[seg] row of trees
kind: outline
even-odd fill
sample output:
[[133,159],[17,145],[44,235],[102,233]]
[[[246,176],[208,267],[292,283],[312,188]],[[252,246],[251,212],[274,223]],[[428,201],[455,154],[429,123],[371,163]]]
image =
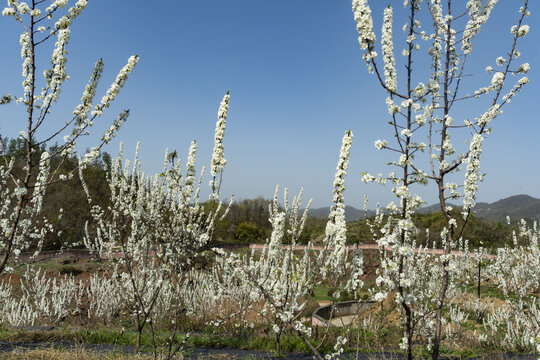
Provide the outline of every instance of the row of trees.
[[[46,235],[43,244],[43,250],[58,250],[66,248],[83,246],[82,240],[85,235],[84,229],[87,223],[92,227],[90,208],[78,176],[64,181],[55,183],[49,187],[44,197],[41,213],[42,217],[49,220],[54,227],[55,231]],[[271,225],[269,221],[269,207],[273,201],[260,197],[253,199],[236,200],[232,203],[227,216],[215,225],[213,242],[242,243],[247,244],[264,242],[271,232]],[[463,236],[469,240],[472,247],[476,248],[481,244],[487,247],[496,248],[503,245],[510,234],[511,229],[508,225],[479,219],[471,215]],[[103,152],[83,170],[85,181],[95,203],[105,208],[110,205],[110,192],[106,179],[106,169],[112,165],[111,157],[107,152]],[[427,214],[415,214],[413,222],[423,235],[427,229],[431,235],[429,241],[440,240],[440,233],[444,225],[444,217],[442,212]],[[24,164],[26,144],[24,139],[3,139],[4,158],[14,159],[13,172],[21,176]],[[349,244],[374,242],[366,218],[347,223],[348,239]],[[326,220],[308,215],[304,229],[298,240],[299,243],[317,242],[323,236]],[[67,173],[77,169],[78,159],[73,155],[61,164],[60,172]],[[419,239],[419,245],[428,245],[427,237],[422,235]],[[43,147],[35,152],[34,157],[39,158],[45,150]],[[58,145],[54,145],[47,151],[54,152]],[[458,208],[455,216],[458,222],[462,221],[457,214]],[[205,202],[202,204],[209,207],[210,203]],[[62,215],[58,216],[61,208]]]

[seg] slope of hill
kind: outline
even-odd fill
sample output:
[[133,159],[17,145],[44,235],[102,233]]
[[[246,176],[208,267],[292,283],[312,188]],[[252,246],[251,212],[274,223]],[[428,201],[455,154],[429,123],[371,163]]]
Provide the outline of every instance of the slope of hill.
[[540,220],[540,199],[537,199],[528,195],[515,195],[495,202],[490,204],[486,203],[479,203],[474,209],[474,213],[479,217],[494,221],[505,221],[507,216],[514,220],[524,219],[529,220]]
[[[535,198],[528,195],[521,194],[499,200],[493,203],[479,202],[473,209],[473,213],[479,218],[497,222],[505,222],[508,215],[512,221],[521,219],[532,220],[540,220],[540,199]],[[421,213],[430,213],[439,211],[439,204],[435,204],[421,208],[418,212]],[[458,206],[454,204],[448,204],[454,207]]]
[[[502,199],[492,203],[478,202],[473,210],[474,214],[478,217],[487,220],[505,222],[508,215],[513,220],[525,219],[528,220],[536,220],[540,221],[540,199],[535,198],[528,195],[521,194]],[[346,206],[346,221],[354,221],[365,217],[364,211],[350,206]],[[319,208],[310,210],[309,215],[318,218],[327,218],[329,214],[329,208]],[[438,204],[426,206],[418,210],[419,213],[429,213],[438,212],[440,208]],[[373,210],[368,210],[367,215],[369,217],[375,214]],[[447,204],[457,208],[459,205],[452,204]]]

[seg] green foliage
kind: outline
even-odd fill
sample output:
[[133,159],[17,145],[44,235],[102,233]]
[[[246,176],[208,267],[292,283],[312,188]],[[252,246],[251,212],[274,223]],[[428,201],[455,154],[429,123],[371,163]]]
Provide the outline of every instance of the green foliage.
[[[15,158],[16,161],[24,161],[26,158],[28,142],[27,139],[20,138],[13,139],[2,139],[2,145],[5,152],[5,156],[8,158]],[[38,146],[34,146],[32,156],[34,161],[37,163],[45,149],[44,145]]]
[[339,297],[335,300],[339,302],[354,300],[354,294],[350,293],[346,290],[344,289],[329,289],[328,293],[328,297],[330,298],[334,298],[334,293],[335,295],[336,291],[339,293]]
[[[510,226],[503,224],[499,222],[495,223],[488,220],[480,219],[473,214],[470,214],[461,237],[469,241],[469,245],[473,248],[481,246],[494,248],[502,246],[510,236],[512,229]],[[439,247],[440,245],[440,233],[446,223],[446,219],[441,211],[438,212],[425,214],[415,214],[413,220],[420,231],[419,236],[420,244],[430,246],[434,240]],[[451,215],[457,222],[457,229],[461,229],[464,225],[464,221],[459,208],[451,211]],[[426,229],[429,229],[430,235],[428,240],[426,236]]]
[[[72,173],[72,177],[62,181],[55,182],[48,186],[43,201],[43,205],[39,219],[45,219],[53,225],[54,231],[46,234],[44,239],[43,250],[58,250],[65,247],[82,246],[85,224],[89,221],[89,232],[92,228],[90,208],[78,176],[78,161],[76,156],[66,158],[54,157],[51,162],[51,169],[58,169],[59,174],[68,174]],[[106,179],[105,167],[111,163],[111,156],[105,151],[95,162],[86,167],[83,171],[89,190],[93,197],[95,204],[105,208],[109,205],[109,189]],[[9,161],[12,157],[15,161],[13,174],[21,179],[24,173],[22,168],[25,164],[26,149],[27,143],[25,139],[2,139],[4,153],[0,161]],[[41,146],[34,149],[32,155],[37,163],[45,148]],[[54,145],[49,148],[49,153],[55,153],[58,149],[58,145]],[[31,183],[35,182],[35,178],[31,178]],[[13,182],[7,186],[14,186]],[[44,225],[41,220],[39,226]]]
[[316,242],[323,237],[325,233],[325,229],[327,220],[325,219],[319,219],[314,217],[308,216],[305,225],[304,230],[298,240],[299,244],[307,244],[309,241]]
[[[474,214],[470,214],[461,237],[469,241],[469,247],[474,248],[481,246],[489,248],[496,248],[502,246],[507,242],[506,239],[510,238],[513,227],[499,222],[495,222],[478,218]],[[435,240],[437,246],[441,247],[440,238],[440,233],[446,224],[446,220],[442,211],[431,213],[416,213],[412,220],[419,230],[418,235],[418,245],[427,246],[431,246]],[[366,220],[355,220],[347,223],[347,242],[350,244],[372,244],[376,242],[371,232]],[[459,208],[451,211],[452,216],[457,222],[457,230],[462,228],[464,221]],[[427,237],[426,229],[429,230],[429,240]]]
[[[217,223],[214,232],[214,238],[216,241],[231,242],[241,242],[245,243],[259,241],[264,241],[270,234],[272,230],[271,225],[268,220],[269,216],[268,207],[271,201],[259,197],[254,199],[246,199],[233,203],[228,214],[225,219]],[[306,243],[315,240],[324,234],[326,220],[313,217],[308,217],[303,231],[298,240],[299,243]],[[285,238],[283,242],[288,243],[290,239]]]
[[347,242],[351,244],[370,244],[375,243],[375,239],[374,239],[366,220],[356,220],[358,221],[347,222]]
[[[55,231],[46,235],[44,242],[43,250],[56,250],[63,247],[82,246],[85,224],[88,223],[88,231],[92,234],[93,226],[88,202],[77,173],[70,179],[54,183],[49,186],[44,198],[43,217],[48,219],[53,224]],[[110,191],[106,179],[106,175],[104,167],[110,160],[110,156],[105,152],[100,158],[83,170],[85,181],[95,204],[105,208],[110,204]],[[78,164],[76,158],[69,158],[60,166],[63,173],[75,170]]]
[[64,265],[59,269],[59,273],[63,275],[67,274],[69,275],[73,275],[75,276],[80,274],[84,272],[82,269],[74,265]]
[[242,222],[236,227],[235,236],[236,240],[245,243],[252,243],[264,241],[265,236],[265,230],[259,227],[254,224],[247,222]]
[[230,242],[243,241],[239,239],[236,233],[237,229],[240,224],[245,223],[252,225],[263,231],[263,234],[259,237],[264,237],[271,232],[271,226],[268,220],[269,216],[268,207],[270,203],[270,200],[266,200],[261,197],[254,199],[247,199],[234,202],[231,206],[228,214],[224,220],[217,222],[214,232],[214,239],[218,241]]

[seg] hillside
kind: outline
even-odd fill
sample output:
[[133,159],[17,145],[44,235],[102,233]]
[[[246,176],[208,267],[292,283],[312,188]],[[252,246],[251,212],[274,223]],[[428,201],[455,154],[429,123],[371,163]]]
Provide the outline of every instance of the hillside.
[[474,210],[475,214],[479,217],[494,221],[505,221],[508,215],[513,220],[523,219],[532,220],[540,220],[540,199],[537,199],[528,195],[515,195],[495,202],[490,204],[486,203],[478,203]]
[[[528,195],[521,194],[502,199],[492,203],[478,202],[474,208],[473,212],[477,217],[488,220],[498,222],[505,222],[508,215],[513,220],[525,219],[528,220],[540,220],[540,199],[535,198]],[[346,221],[354,221],[365,217],[364,211],[351,206],[346,206]],[[322,219],[327,218],[329,213],[329,208],[318,208],[310,210],[309,214],[314,217]],[[422,213],[431,213],[439,211],[439,205],[436,204],[423,207],[417,212]],[[368,217],[373,216],[375,211],[368,210]],[[452,206],[457,207],[455,204],[448,204]]]

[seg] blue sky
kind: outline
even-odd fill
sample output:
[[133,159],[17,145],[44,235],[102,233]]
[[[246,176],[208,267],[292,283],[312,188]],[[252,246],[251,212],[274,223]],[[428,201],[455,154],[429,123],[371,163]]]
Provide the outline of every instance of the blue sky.
[[[131,157],[137,141],[141,141],[141,159],[145,170],[151,174],[162,170],[164,148],[176,149],[184,160],[191,140],[196,139],[199,145],[198,165],[209,164],[218,105],[227,89],[232,93],[225,142],[226,167],[223,194],[244,198],[272,196],[276,184],[287,186],[292,194],[305,185],[305,197],[314,197],[314,207],[325,206],[331,202],[333,177],[343,133],[350,128],[355,134],[347,183],[346,203],[362,207],[364,194],[368,194],[372,208],[376,202],[385,203],[393,199],[389,186],[365,185],[360,182],[362,171],[389,173],[390,169],[386,164],[394,155],[374,149],[373,142],[381,138],[391,139],[384,93],[373,76],[368,74],[362,59],[349,1],[311,0],[271,0],[192,1],[91,0],[86,10],[72,26],[68,68],[71,79],[66,84],[50,119],[51,128],[63,122],[77,104],[95,61],[102,57],[106,65],[98,98],[103,94],[129,56],[139,53],[140,61],[114,105],[95,127],[93,135],[80,141],[79,152],[93,144],[108,123],[124,108],[131,108],[131,116],[107,151],[116,155],[119,141],[124,142],[127,155]],[[481,169],[487,176],[478,193],[478,200],[492,202],[504,197],[523,193],[539,197],[540,155],[540,120],[536,107],[540,90],[537,79],[540,54],[536,2],[531,2],[531,15],[526,21],[532,30],[519,46],[523,56],[518,60],[531,63],[530,84],[504,110],[504,115],[495,120],[493,133],[485,143]],[[519,0],[500,0],[491,18],[474,42],[466,88],[487,85],[492,77],[483,70],[507,51],[511,42],[509,28],[518,18]],[[1,93],[19,94],[21,90],[19,28],[12,18],[1,18],[0,23],[2,55],[0,59]],[[0,133],[15,137],[24,126],[24,109],[13,104],[0,107]],[[405,19],[401,1],[371,1],[376,31],[379,40],[383,8],[389,3],[395,7],[395,33],[399,41]],[[458,108],[454,117],[458,123],[483,111],[484,102],[470,102]],[[418,191],[429,204],[436,201],[433,185]],[[48,63],[50,49],[44,48],[37,53],[43,67]],[[426,64],[419,59],[418,82],[427,79]],[[401,43],[395,47],[397,59],[403,47]]]

